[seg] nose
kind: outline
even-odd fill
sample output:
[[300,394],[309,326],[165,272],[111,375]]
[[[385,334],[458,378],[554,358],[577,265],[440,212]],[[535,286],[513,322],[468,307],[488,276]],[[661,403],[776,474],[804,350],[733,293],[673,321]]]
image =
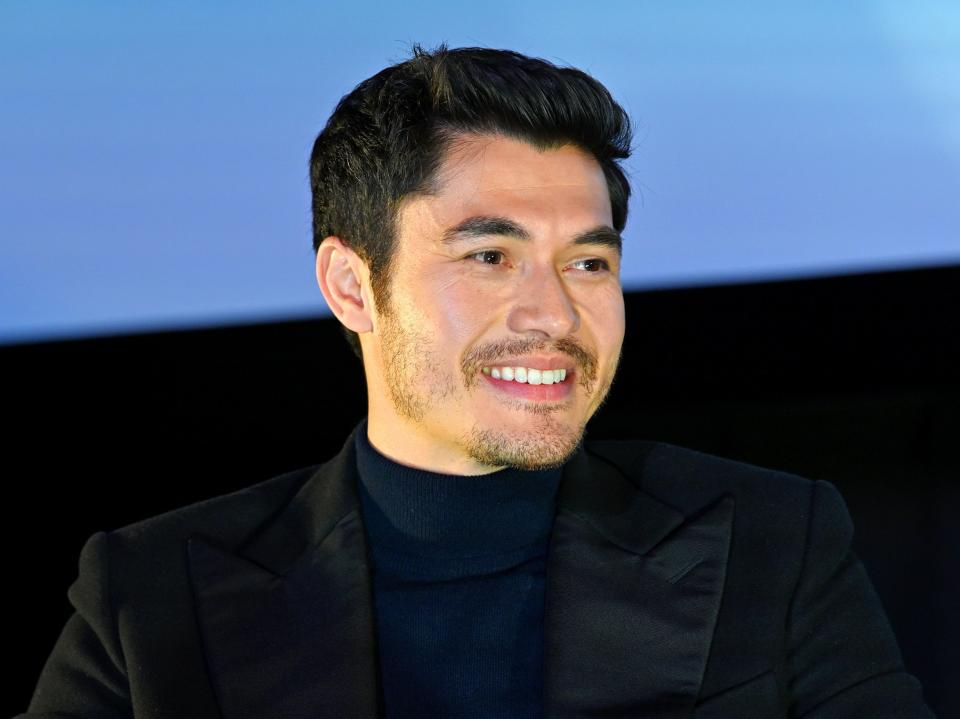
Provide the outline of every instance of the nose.
[[539,267],[531,271],[527,280],[517,289],[517,299],[508,316],[508,328],[514,332],[525,335],[540,334],[551,340],[572,334],[579,328],[580,318],[565,286],[563,279],[553,267]]

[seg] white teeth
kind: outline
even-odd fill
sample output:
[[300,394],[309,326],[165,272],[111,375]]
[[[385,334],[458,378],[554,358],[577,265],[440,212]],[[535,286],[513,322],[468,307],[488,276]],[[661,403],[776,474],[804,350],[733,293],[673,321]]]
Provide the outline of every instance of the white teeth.
[[544,370],[522,367],[482,367],[481,372],[493,378],[535,385],[548,385],[565,381],[567,369]]

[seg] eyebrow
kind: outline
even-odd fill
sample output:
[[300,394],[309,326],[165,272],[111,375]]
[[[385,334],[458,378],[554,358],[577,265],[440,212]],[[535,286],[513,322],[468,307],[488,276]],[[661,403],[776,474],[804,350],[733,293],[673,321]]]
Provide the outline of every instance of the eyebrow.
[[[523,226],[508,218],[495,216],[476,216],[465,219],[456,225],[445,230],[442,235],[441,240],[444,245],[451,245],[471,239],[488,236],[505,236],[524,241],[532,241],[532,235]],[[613,248],[618,254],[622,254],[622,239],[620,233],[606,225],[599,225],[574,236],[569,244],[576,245],[599,245]]]

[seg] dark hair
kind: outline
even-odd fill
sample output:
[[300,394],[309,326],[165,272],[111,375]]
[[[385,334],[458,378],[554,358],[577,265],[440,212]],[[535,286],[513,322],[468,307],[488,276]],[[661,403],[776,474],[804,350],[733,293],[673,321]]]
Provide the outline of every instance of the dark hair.
[[[618,161],[630,155],[631,132],[629,118],[603,85],[585,73],[511,51],[472,47],[448,49],[444,43],[430,53],[415,43],[412,58],[382,70],[342,98],[314,144],[310,160],[313,219],[313,245],[315,253],[325,236],[336,235],[359,255],[369,267],[373,294],[378,307],[388,306],[390,266],[396,239],[396,214],[401,199],[414,194],[429,194],[447,149],[460,133],[496,134],[524,141],[541,151],[571,144],[591,153],[602,167],[608,185],[614,228],[620,232],[625,227],[630,186]],[[363,359],[357,334],[344,327],[344,332],[355,353]]]

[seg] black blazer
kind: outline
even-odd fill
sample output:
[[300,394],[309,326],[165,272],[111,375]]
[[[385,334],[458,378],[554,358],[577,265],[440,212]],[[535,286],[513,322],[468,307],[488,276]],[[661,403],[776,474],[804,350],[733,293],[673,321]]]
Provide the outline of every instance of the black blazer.
[[[850,549],[852,526],[845,506],[834,486],[653,442],[589,442],[564,468],[548,557],[544,637],[544,708],[546,717],[743,718],[789,717],[825,718],[931,717],[916,679],[904,671],[893,634],[863,568]],[[333,460],[90,538],[81,552],[78,578],[67,592],[74,609],[44,668],[26,716],[304,719],[378,716],[379,706],[375,625],[367,551],[356,486],[353,436]]]

